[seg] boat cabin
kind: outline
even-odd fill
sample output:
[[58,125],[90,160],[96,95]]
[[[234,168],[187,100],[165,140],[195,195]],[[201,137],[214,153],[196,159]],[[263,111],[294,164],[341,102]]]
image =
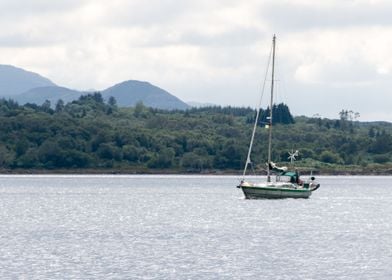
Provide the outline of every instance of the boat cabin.
[[277,181],[288,182],[295,184],[297,184],[301,185],[302,183],[301,179],[300,181],[300,177],[298,173],[299,172],[295,172],[287,171],[288,172],[284,172],[278,175],[277,176]]

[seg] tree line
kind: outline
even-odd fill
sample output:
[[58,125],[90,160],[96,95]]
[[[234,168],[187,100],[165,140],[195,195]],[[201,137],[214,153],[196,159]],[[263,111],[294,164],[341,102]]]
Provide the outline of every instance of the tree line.
[[[122,170],[126,172],[148,172],[152,170],[164,170],[176,172],[201,172],[215,170],[241,170],[244,166],[256,112],[253,108],[222,107],[218,106],[169,111],[149,108],[140,103],[133,108],[118,108],[114,97],[105,102],[100,93],[84,95],[77,100],[66,104],[60,100],[53,105],[46,101],[41,105],[31,104],[21,105],[11,100],[0,99],[0,167],[4,170],[27,170],[32,169],[55,170],[59,169],[102,170]],[[292,116],[287,105],[278,103],[272,107],[274,126],[273,161],[287,163],[287,152],[293,149],[300,151],[300,158],[304,164],[309,162],[320,166],[324,164],[365,166],[369,164],[388,164],[391,160],[392,140],[390,123],[361,123],[347,117],[343,113],[341,118],[335,120]],[[256,133],[257,140],[253,150],[252,161],[259,164],[259,168],[263,168],[266,157],[267,130],[264,128],[270,108],[265,108],[260,115],[259,128]]]

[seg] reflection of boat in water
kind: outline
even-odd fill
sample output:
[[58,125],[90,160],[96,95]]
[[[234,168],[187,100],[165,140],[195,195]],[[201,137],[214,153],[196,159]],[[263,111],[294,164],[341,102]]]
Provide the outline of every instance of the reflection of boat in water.
[[[303,181],[300,177],[297,171],[288,171],[286,167],[278,167],[271,160],[272,134],[272,112],[273,104],[274,82],[274,74],[275,52],[276,36],[273,37],[272,56],[272,78],[271,83],[270,114],[268,118],[269,122],[267,126],[269,130],[268,153],[267,176],[267,182],[250,182],[243,179],[237,187],[243,190],[246,199],[271,198],[309,198],[313,191],[319,188],[320,186],[315,180],[313,176],[307,180]],[[259,116],[260,108],[258,108],[247,159],[244,170],[243,176],[245,177],[246,171],[248,166],[251,162],[250,157]],[[274,180],[271,180],[271,175],[272,173],[276,175]],[[293,159],[297,152],[289,155]]]

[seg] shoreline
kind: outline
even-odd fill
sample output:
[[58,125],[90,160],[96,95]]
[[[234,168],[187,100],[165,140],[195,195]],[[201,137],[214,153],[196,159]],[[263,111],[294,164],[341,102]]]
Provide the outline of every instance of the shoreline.
[[[158,169],[127,169],[121,168],[99,169],[89,168],[87,169],[0,169],[0,175],[65,175],[69,174],[82,175],[157,175],[221,175],[242,176],[242,170],[204,170],[200,171],[192,170]],[[321,169],[313,170],[312,174],[316,176],[388,176],[392,175],[392,170],[389,166],[386,168],[379,168],[375,169],[371,168],[365,170],[351,169],[343,167],[339,169]],[[312,173],[308,169],[304,170],[298,167],[301,176],[308,176]],[[256,173],[256,175],[261,176],[266,175],[266,172],[261,171]],[[248,171],[248,177],[250,174]]]

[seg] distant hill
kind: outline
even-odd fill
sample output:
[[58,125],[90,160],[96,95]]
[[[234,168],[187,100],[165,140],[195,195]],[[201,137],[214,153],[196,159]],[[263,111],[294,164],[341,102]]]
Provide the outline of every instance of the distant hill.
[[44,87],[37,87],[29,90],[21,94],[16,95],[11,98],[16,101],[20,104],[33,103],[40,105],[47,100],[49,100],[53,106],[54,106],[60,98],[66,103],[70,102],[79,98],[84,92],[69,89],[64,87],[54,86],[48,86]]
[[[11,98],[20,104],[33,103],[40,105],[46,100],[49,100],[53,107],[60,98],[66,103],[77,99],[86,92],[76,90],[72,90],[65,87],[58,86],[48,79],[43,77],[38,74],[21,69],[13,66],[5,65],[0,65],[0,97]],[[146,106],[161,109],[178,109],[182,110],[191,107],[168,92],[147,82],[133,80],[129,80],[115,85],[102,91],[102,95],[106,100],[112,95],[117,101],[118,106],[123,107],[130,107],[135,106],[138,102],[142,102]]]
[[10,97],[27,91],[33,88],[40,87],[53,86],[57,86],[48,79],[43,77],[38,74],[31,72],[9,65],[0,65],[0,96],[6,97]]
[[126,107],[132,107],[141,101],[145,106],[162,109],[186,109],[190,107],[182,101],[168,92],[147,82],[138,81],[134,80],[130,80],[115,85],[107,89],[102,92],[103,97],[107,99],[112,95],[117,101],[118,105]]

